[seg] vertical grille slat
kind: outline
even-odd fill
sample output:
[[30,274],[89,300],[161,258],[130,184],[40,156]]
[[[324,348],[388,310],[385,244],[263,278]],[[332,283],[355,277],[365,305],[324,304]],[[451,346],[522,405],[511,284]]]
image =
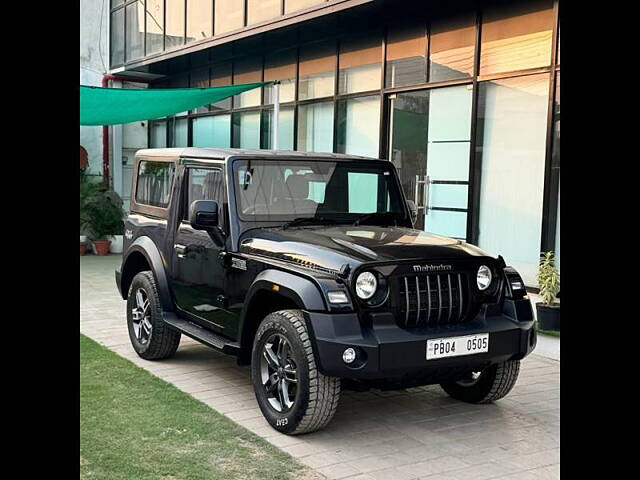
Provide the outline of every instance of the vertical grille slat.
[[472,298],[462,289],[466,288],[466,278],[467,272],[455,272],[447,272],[419,273],[399,276],[396,281],[396,299],[394,303],[398,315],[396,320],[400,326],[405,328],[420,327],[433,327],[439,325],[462,323],[466,321],[465,310],[469,316],[471,311],[466,305],[466,301]]

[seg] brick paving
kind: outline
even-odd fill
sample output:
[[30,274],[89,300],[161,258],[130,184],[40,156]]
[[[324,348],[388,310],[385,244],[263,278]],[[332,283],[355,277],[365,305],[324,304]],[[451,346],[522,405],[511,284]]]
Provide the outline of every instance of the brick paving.
[[119,296],[115,285],[114,270],[120,262],[120,256],[97,257],[90,255],[81,258],[80,281],[81,285],[80,332],[186,392],[285,451],[330,479],[349,478],[355,480],[405,480],[418,479],[441,480],[479,480],[499,478],[503,480],[559,479],[560,362],[533,354],[522,362],[518,383],[507,397],[491,405],[471,405],[452,400],[437,385],[397,391],[343,392],[337,412],[331,424],[320,432],[294,437],[281,434],[270,427],[261,415],[252,390],[249,367],[237,367],[234,358],[219,353],[183,336],[177,354],[171,359],[153,362],[139,358],[130,345],[126,326],[125,303]]

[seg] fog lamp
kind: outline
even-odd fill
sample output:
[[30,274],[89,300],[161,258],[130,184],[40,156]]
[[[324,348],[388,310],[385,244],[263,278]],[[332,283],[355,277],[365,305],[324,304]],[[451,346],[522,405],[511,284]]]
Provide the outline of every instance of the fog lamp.
[[351,364],[356,358],[356,353],[354,349],[352,348],[348,348],[344,350],[342,357],[344,362],[348,364]]

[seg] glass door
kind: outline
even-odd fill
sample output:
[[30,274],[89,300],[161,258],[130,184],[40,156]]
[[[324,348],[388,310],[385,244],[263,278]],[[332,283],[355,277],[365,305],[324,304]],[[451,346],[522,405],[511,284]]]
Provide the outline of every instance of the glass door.
[[405,195],[418,205],[418,219],[416,228],[445,236],[467,240],[467,234],[470,144],[472,91],[471,85],[456,86],[390,95],[390,125],[389,158],[398,170]]

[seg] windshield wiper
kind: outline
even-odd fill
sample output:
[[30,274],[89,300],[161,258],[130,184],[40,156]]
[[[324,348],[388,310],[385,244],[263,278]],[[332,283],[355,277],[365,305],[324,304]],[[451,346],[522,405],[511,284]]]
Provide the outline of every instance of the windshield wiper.
[[286,223],[281,227],[284,229],[294,226],[309,225],[330,224],[334,224],[337,222],[332,219],[321,217],[300,217]]
[[364,222],[367,222],[373,219],[386,219],[391,216],[392,217],[394,226],[398,226],[396,215],[394,212],[373,212],[361,216],[357,218],[353,223],[354,226],[358,226]]

